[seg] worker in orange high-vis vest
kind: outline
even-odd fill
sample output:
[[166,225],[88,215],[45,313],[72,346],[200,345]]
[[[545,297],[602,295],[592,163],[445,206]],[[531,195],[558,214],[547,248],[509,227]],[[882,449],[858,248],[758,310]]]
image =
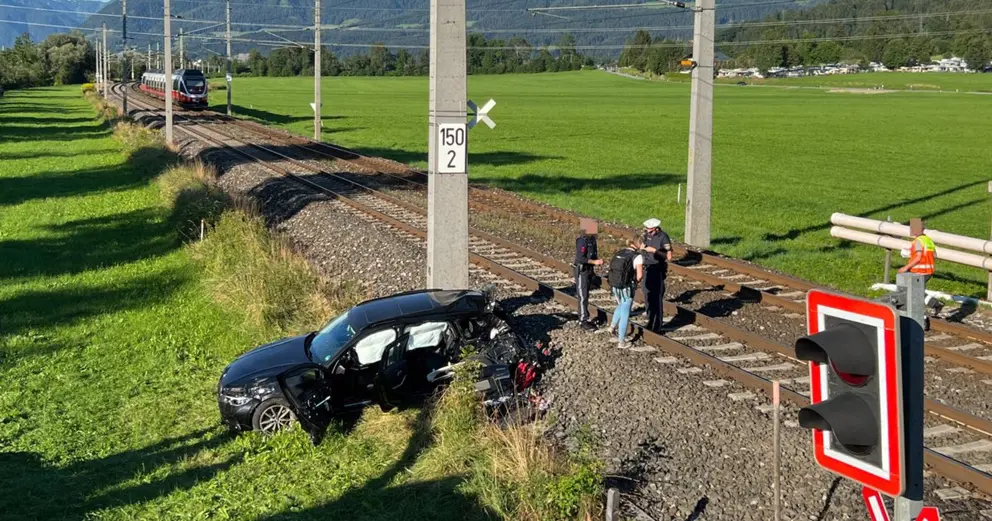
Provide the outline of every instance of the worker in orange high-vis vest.
[[[900,273],[910,272],[910,273],[922,275],[924,280],[924,286],[931,279],[934,273],[935,259],[935,243],[924,233],[925,227],[922,219],[914,218],[910,220],[910,233],[913,238],[910,251],[910,258],[906,265],[899,269]],[[935,314],[939,313],[944,305],[940,300],[927,295],[925,299],[926,304]]]
[[924,234],[924,224],[922,220],[918,218],[910,219],[910,230],[913,240],[910,251],[910,258],[906,265],[899,269],[900,273],[910,272],[910,273],[923,275],[925,281],[929,281],[934,272],[935,250],[935,244],[929,237]]

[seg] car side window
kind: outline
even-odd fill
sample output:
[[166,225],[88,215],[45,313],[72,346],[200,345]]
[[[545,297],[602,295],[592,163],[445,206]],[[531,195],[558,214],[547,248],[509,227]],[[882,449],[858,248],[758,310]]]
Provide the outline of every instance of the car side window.
[[391,328],[372,333],[359,340],[354,349],[361,364],[365,365],[379,362],[382,358],[383,352],[388,345],[395,340],[397,335],[395,330]]
[[444,334],[448,327],[448,322],[427,322],[407,327],[407,332],[409,336],[406,349],[408,351],[425,348],[436,347],[441,343]]
[[405,351],[401,343],[393,344],[388,356],[388,358],[385,365],[388,367],[398,362],[402,361],[405,357]]

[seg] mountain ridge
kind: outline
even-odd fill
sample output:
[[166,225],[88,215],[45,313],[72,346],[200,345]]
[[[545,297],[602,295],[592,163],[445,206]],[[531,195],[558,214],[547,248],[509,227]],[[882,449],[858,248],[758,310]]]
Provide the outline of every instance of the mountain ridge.
[[[533,0],[469,0],[467,7],[468,31],[484,33],[488,38],[508,39],[519,36],[536,46],[552,45],[565,33],[573,33],[580,50],[589,55],[618,55],[625,41],[639,28],[648,27],[653,34],[682,38],[691,38],[692,12],[670,7],[619,10],[568,10],[566,18],[528,14],[527,8],[537,6]],[[341,56],[365,50],[372,44],[381,43],[390,48],[417,48],[429,44],[429,3],[424,0],[368,0],[359,5],[356,0],[345,0],[322,5],[322,37],[326,46]],[[231,2],[235,53],[242,53],[254,48],[264,52],[281,45],[292,45],[281,38],[305,45],[313,40],[312,32],[304,29],[294,30],[286,26],[313,26],[313,0],[260,0],[249,5],[243,0]],[[173,33],[197,31],[185,39],[190,56],[201,57],[224,51],[223,26],[209,27],[209,22],[224,22],[224,0],[204,0],[193,3],[185,0],[175,0],[172,14],[183,18],[173,20]],[[130,0],[128,24],[133,36],[130,43],[140,51],[161,42],[162,24],[159,20],[162,15],[162,0]],[[759,19],[784,8],[796,9],[815,5],[826,0],[763,1],[749,0],[723,0],[717,15],[719,23]],[[593,0],[566,1],[555,0],[542,2],[538,6],[570,6],[595,4]],[[120,1],[114,0],[102,7],[102,14],[120,13]],[[95,15],[85,22],[86,27],[98,28],[101,22],[116,19]],[[269,32],[259,31],[267,23]]]

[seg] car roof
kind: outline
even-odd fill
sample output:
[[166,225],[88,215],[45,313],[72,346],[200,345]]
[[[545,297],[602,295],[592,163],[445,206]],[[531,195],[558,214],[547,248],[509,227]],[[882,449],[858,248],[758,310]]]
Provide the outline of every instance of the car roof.
[[365,302],[356,306],[348,312],[353,327],[358,331],[384,322],[428,316],[452,314],[479,313],[485,309],[486,298],[481,292],[469,290],[419,290],[394,295]]

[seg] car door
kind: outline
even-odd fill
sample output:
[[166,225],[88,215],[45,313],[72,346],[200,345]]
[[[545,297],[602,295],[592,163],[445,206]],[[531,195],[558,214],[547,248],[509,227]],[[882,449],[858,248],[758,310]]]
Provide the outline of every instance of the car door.
[[382,362],[374,385],[376,398],[382,410],[387,411],[404,404],[407,399],[407,388],[410,382],[409,363],[406,358],[405,348],[407,343],[408,335],[404,334],[388,345],[383,353]]
[[322,367],[313,365],[296,368],[280,375],[278,381],[281,389],[303,428],[310,436],[315,445],[320,442],[335,413],[331,400],[332,396],[330,382]]

